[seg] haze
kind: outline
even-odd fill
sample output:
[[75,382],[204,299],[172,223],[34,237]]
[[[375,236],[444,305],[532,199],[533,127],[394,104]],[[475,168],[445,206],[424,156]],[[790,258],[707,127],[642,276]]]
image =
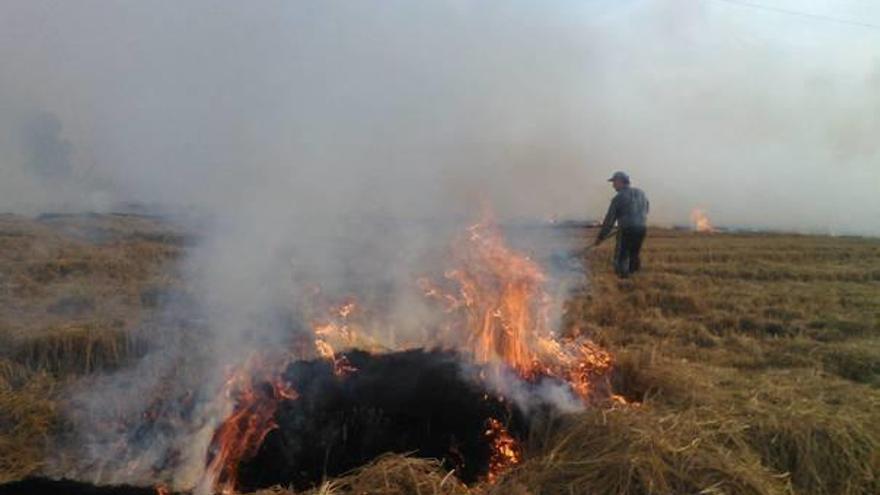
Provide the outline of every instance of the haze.
[[719,0],[418,2],[256,1],[76,1],[7,0],[0,4],[0,211],[113,210],[126,203],[199,208],[222,215],[280,209],[323,220],[364,213],[417,218],[467,213],[486,200],[505,218],[599,218],[612,193],[604,181],[613,170],[626,169],[651,196],[655,224],[687,223],[690,209],[704,207],[716,224],[833,233],[880,234],[880,32],[880,5],[866,0],[828,1],[760,0],[760,5],[812,13],[832,19],[793,15]]

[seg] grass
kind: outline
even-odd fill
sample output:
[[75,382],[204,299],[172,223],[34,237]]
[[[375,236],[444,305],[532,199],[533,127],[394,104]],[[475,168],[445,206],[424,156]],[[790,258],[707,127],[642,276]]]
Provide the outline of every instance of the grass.
[[152,305],[144,303],[142,294],[174,286],[176,282],[169,268],[181,251],[181,236],[168,226],[152,219],[131,216],[99,215],[51,216],[39,220],[11,215],[0,215],[0,482],[15,479],[40,471],[50,442],[60,426],[57,402],[58,392],[65,383],[79,376],[121,366],[145,351],[135,329],[157,309]]
[[750,449],[742,434],[747,427],[744,423],[731,418],[719,419],[706,410],[692,408],[684,412],[665,411],[662,415],[652,408],[630,407],[607,410],[593,410],[570,418],[539,446],[541,453],[533,457],[512,474],[510,478],[538,493],[559,494],[576,492],[619,494],[642,493],[728,493],[749,494],[786,493],[785,481],[763,466],[758,455]]
[[[313,490],[313,494],[408,493],[437,494],[752,494],[843,495],[880,494],[880,240],[767,234],[698,234],[652,229],[645,247],[645,271],[627,282],[616,280],[609,266],[610,245],[588,253],[591,280],[566,303],[565,331],[589,335],[616,355],[615,389],[631,401],[631,406],[607,405],[566,417],[535,431],[525,443],[525,460],[494,485],[463,486],[436,462],[391,454]],[[158,309],[160,293],[179,284],[168,269],[185,246],[184,237],[149,218],[63,217],[40,222],[9,216],[0,218],[0,480],[14,479],[39,470],[48,441],[59,427],[54,394],[68,379],[124,365],[143,350],[133,330]],[[282,487],[265,493],[288,493]]]
[[[608,265],[609,247],[590,253],[591,284],[567,302],[566,326],[569,332],[589,334],[613,351],[617,360],[614,387],[633,403],[628,407],[609,405],[566,417],[538,432],[526,444],[526,460],[495,485],[470,487],[472,494],[776,494],[823,495],[880,493],[880,284],[876,275],[880,262],[880,244],[877,240],[783,235],[705,235],[653,230],[645,249],[646,271],[628,282],[616,280]],[[328,483],[321,493],[408,493],[401,484],[374,485],[364,492],[350,485]],[[428,482],[443,477],[442,468],[427,463],[422,493],[446,493]],[[358,476],[381,480],[385,469],[380,463],[360,469]]]
[[[589,487],[596,493],[735,493],[861,494],[880,493],[880,332],[880,285],[876,277],[880,259],[880,242],[874,240],[782,235],[707,235],[654,231],[645,248],[646,272],[628,281],[617,281],[606,267],[608,252],[591,253],[592,286],[569,302],[568,324],[574,329],[591,333],[618,356],[617,390],[640,403],[634,417],[643,416],[657,428],[665,421],[706,425],[695,431],[658,429],[649,438],[654,442],[694,440],[708,452],[688,462],[691,485],[673,485],[680,477],[676,462],[665,462],[666,469],[652,472],[650,484],[629,480],[631,491],[607,480]],[[630,451],[634,461],[648,457],[656,463],[670,452],[652,443],[651,448]],[[707,457],[731,461],[713,473],[718,479],[706,475]],[[714,428],[722,428],[726,436],[710,436]],[[580,480],[577,487],[591,486]]]
[[35,373],[16,363],[5,359],[0,359],[0,482],[14,480],[32,473],[42,467],[50,437],[56,425],[57,417],[54,396],[56,381],[46,373]]

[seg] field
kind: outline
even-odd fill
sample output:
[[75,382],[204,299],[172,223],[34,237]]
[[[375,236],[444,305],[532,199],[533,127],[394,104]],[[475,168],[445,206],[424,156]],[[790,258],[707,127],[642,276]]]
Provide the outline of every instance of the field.
[[[644,273],[622,282],[610,272],[610,246],[583,252],[591,269],[588,285],[576,291],[566,304],[565,331],[591,336],[616,356],[615,390],[630,402],[626,405],[604,404],[546,426],[526,442],[524,461],[496,484],[464,487],[431,462],[392,455],[321,488],[322,493],[695,494],[880,494],[880,240],[775,234],[702,234],[654,228],[646,244]],[[138,335],[150,329],[164,299],[181,287],[174,263],[188,247],[188,236],[152,218],[115,215],[28,218],[0,215],[0,482],[40,472],[54,436],[65,427],[56,401],[64,384],[84,375],[126,365],[144,351]],[[585,245],[592,232],[567,229]]]

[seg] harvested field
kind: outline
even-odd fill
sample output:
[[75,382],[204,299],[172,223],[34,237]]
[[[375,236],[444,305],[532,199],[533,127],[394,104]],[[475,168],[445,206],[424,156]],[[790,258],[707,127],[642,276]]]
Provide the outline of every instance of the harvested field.
[[122,366],[145,351],[138,335],[156,312],[155,296],[178,286],[173,264],[182,251],[184,237],[170,226],[154,218],[128,215],[44,215],[35,219],[12,215],[0,215],[0,480],[15,479],[39,470],[45,461],[45,450],[59,425],[55,400],[57,392],[67,382],[83,375]]
[[[493,484],[464,485],[438,462],[391,454],[317,487],[309,493],[568,494],[880,494],[880,240],[768,234],[702,234],[654,229],[647,240],[644,273],[622,282],[611,274],[609,245],[584,255],[591,270],[588,286],[577,289],[566,304],[565,331],[591,336],[615,355],[614,389],[630,402],[625,405],[611,402],[555,420],[532,431],[521,463]],[[60,388],[77,377],[130,364],[145,351],[137,334],[148,330],[165,294],[181,288],[174,266],[186,246],[185,235],[154,219],[140,217],[84,216],[31,219],[3,215],[0,226],[0,482],[40,473],[53,439],[65,426],[55,404]],[[571,228],[564,235],[587,242],[594,232]],[[260,493],[287,493],[282,487]]]

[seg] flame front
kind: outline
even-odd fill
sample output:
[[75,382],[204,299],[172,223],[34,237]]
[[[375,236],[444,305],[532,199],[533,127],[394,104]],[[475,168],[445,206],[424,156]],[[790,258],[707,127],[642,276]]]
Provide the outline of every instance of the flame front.
[[457,266],[444,274],[449,283],[444,287],[437,287],[423,281],[428,296],[441,297],[450,315],[446,330],[447,345],[469,351],[477,363],[503,362],[525,374],[532,369],[536,357],[534,351],[536,338],[547,333],[548,316],[550,300],[543,288],[545,278],[538,265],[527,257],[514,252],[506,246],[498,228],[488,220],[468,228],[465,235],[453,245],[453,261]]
[[[238,467],[241,462],[255,456],[267,434],[278,427],[274,417],[281,400],[296,400],[298,393],[281,379],[280,367],[268,365],[264,357],[255,354],[245,365],[231,374],[225,384],[224,393],[233,405],[232,412],[216,431],[210,445],[209,459],[205,475],[200,485],[206,489],[224,494],[235,493],[238,477]],[[285,359],[274,359],[276,363],[287,363]]]
[[337,350],[341,348],[352,348],[360,344],[366,343],[367,339],[361,337],[362,333],[351,327],[349,323],[349,318],[357,308],[357,304],[353,301],[347,301],[337,307],[331,307],[328,319],[313,322],[312,327],[315,335],[314,344],[318,356],[332,362],[334,366],[334,373],[338,376],[343,376],[357,370],[348,362],[346,356],[337,356]]
[[[469,356],[477,363],[510,367],[526,380],[554,377],[568,383],[574,393],[584,401],[590,398],[596,379],[607,375],[612,365],[611,355],[589,340],[576,338],[560,339],[549,328],[551,300],[544,288],[546,278],[536,262],[506,246],[499,228],[488,219],[468,228],[451,249],[452,267],[438,280],[423,278],[417,281],[426,297],[440,306],[443,314],[440,333],[435,340],[422,343],[424,347],[447,347]],[[359,304],[352,298],[334,306],[319,302],[320,291],[316,289],[313,307],[321,316],[312,319],[313,340],[298,350],[281,355],[256,354],[228,378],[224,391],[225,398],[231,405],[231,412],[216,431],[210,445],[207,467],[201,486],[207,491],[234,493],[238,479],[238,464],[256,455],[267,434],[277,427],[274,418],[279,404],[285,400],[296,400],[298,394],[281,379],[283,371],[292,360],[317,357],[331,361],[338,379],[357,372],[339,352],[353,348],[377,351],[378,347],[365,330],[353,321],[363,319]],[[488,481],[493,481],[505,470],[521,461],[521,450],[517,441],[497,419],[489,419],[485,435],[492,452],[489,461]]]
[[352,347],[363,340],[355,330],[349,327],[348,319],[356,309],[355,301],[348,301],[336,307],[327,307],[327,317],[312,322],[314,337],[312,351],[300,349],[287,353],[256,353],[242,366],[230,373],[223,389],[225,400],[231,404],[232,411],[216,431],[210,443],[208,463],[200,485],[201,491],[228,494],[235,493],[238,480],[238,467],[240,463],[255,456],[267,434],[278,427],[274,418],[280,401],[297,399],[299,394],[282,379],[282,372],[293,360],[309,357],[317,357],[332,362],[336,376],[342,377],[357,370],[342,356],[338,356],[334,347]]
[[696,208],[691,211],[690,217],[695,231],[705,233],[712,233],[717,231],[711,223],[705,211],[699,208]]
[[549,375],[565,380],[582,399],[588,399],[594,379],[607,373],[612,363],[610,354],[587,339],[562,339],[555,336],[549,326],[551,299],[544,289],[546,278],[537,263],[507,246],[499,229],[491,220],[487,219],[468,228],[466,235],[457,240],[453,248],[453,259],[457,267],[446,272],[446,283],[436,284],[425,278],[419,281],[426,295],[443,305],[448,315],[442,339],[443,345],[470,352],[478,363],[502,363],[514,369],[527,380]]

